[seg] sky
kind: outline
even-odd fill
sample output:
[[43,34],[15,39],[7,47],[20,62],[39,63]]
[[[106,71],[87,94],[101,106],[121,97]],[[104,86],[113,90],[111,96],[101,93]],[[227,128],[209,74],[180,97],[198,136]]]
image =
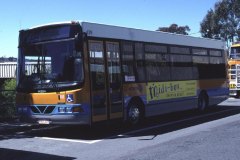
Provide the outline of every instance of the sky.
[[218,0],[145,0],[72,0],[1,0],[0,7],[0,57],[4,56],[7,57],[17,57],[18,47],[18,38],[19,30],[25,29],[44,24],[56,22],[68,21],[75,20],[92,22],[106,24],[121,26],[125,27],[156,31],[160,27],[168,27],[174,23],[178,24],[180,26],[188,25],[191,29],[190,34],[193,36],[199,36],[200,24],[209,9],[214,8],[214,5]]

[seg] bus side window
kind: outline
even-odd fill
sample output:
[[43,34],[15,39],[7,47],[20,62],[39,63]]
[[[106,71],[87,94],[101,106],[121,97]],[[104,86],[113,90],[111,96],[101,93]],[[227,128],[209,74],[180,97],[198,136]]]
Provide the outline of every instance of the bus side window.
[[181,80],[194,79],[192,67],[192,56],[190,55],[182,55],[172,54],[171,57],[172,65],[171,70],[172,76],[172,80]]
[[138,81],[141,82],[145,82],[146,78],[145,68],[144,55],[144,51],[143,44],[141,43],[135,43],[135,58],[136,62],[137,72]]
[[91,80],[92,85],[92,89],[95,90],[101,90],[105,89],[105,75],[104,60],[103,51],[103,47],[101,42],[93,42],[89,43],[89,48],[90,62],[90,70],[91,76],[92,82]]
[[123,81],[126,82],[135,82],[136,80],[135,72],[134,67],[134,56],[133,47],[133,43],[127,42],[123,42],[122,45],[122,63],[123,77]]
[[206,79],[210,77],[211,77],[212,72],[210,72],[209,67],[209,57],[207,53],[207,49],[205,49],[193,48],[192,50],[193,58],[192,56],[193,60],[193,66],[195,69],[194,68],[195,75],[199,75],[198,76],[197,78],[202,79]]
[[145,55],[146,73],[146,77],[148,81],[153,81],[151,82],[158,81],[163,81],[170,80],[170,58],[168,53],[167,55],[167,46],[165,45],[147,44],[146,43],[144,50],[145,48]]
[[210,59],[209,72],[214,73],[216,74],[213,75],[212,73],[210,78],[226,78],[226,72],[223,72],[223,71],[225,68],[225,60],[224,55],[223,55],[221,50],[210,50],[209,52],[210,56]]

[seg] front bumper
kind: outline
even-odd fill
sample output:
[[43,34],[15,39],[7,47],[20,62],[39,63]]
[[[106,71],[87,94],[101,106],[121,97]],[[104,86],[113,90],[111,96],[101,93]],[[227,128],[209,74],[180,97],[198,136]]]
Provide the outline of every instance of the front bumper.
[[[90,113],[89,108],[87,105],[73,104],[62,104],[60,105],[17,105],[17,111],[21,121],[32,123],[47,124],[56,124],[69,125],[73,124],[90,125],[91,123]],[[76,107],[82,108],[76,111],[75,112]]]
[[229,90],[229,95],[232,96],[237,96],[240,91],[238,90]]

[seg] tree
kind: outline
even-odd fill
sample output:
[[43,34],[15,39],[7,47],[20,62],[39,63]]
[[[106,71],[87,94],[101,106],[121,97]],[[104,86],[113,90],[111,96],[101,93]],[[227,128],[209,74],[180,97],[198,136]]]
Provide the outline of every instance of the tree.
[[188,33],[190,30],[189,26],[185,25],[187,26],[179,26],[176,24],[172,24],[168,27],[160,27],[156,30],[158,31],[167,32],[179,34],[188,35]]
[[211,38],[220,39],[220,36],[218,30],[219,32],[219,29],[216,23],[215,19],[214,15],[215,17],[214,11],[211,9],[210,9],[207,14],[203,20],[200,24],[200,31],[203,37],[207,38]]
[[233,42],[237,40],[240,40],[240,1],[238,0],[223,0],[216,3],[215,4],[214,9],[210,9],[207,14],[204,18],[202,22],[200,24],[200,31],[203,37],[219,39],[221,38],[228,42]]
[[7,79],[9,80],[5,80],[3,85],[1,89],[0,98],[0,118],[3,117],[9,117],[14,116],[15,112],[15,103],[14,103],[16,95],[15,88],[16,90],[16,80],[14,79]]

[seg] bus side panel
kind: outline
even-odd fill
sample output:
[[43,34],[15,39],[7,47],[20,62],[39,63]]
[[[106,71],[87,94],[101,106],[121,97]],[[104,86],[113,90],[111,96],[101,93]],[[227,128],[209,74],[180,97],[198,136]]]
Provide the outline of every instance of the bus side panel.
[[146,117],[164,114],[178,111],[182,111],[192,109],[196,109],[198,106],[198,97],[202,90],[207,93],[209,100],[209,105],[215,105],[220,103],[226,99],[228,94],[228,87],[227,83],[225,79],[214,79],[212,80],[203,80],[195,81],[197,80],[180,81],[158,82],[141,83],[137,84],[135,83],[129,84],[125,84],[123,88],[124,94],[124,103],[125,115],[127,110],[128,104],[133,97],[139,97],[145,105],[145,115]]
[[145,106],[146,106],[147,103],[146,98],[146,83],[126,83],[128,84],[123,84],[123,104],[124,116],[124,120],[128,119],[127,118],[127,115],[128,105],[132,98],[135,97],[139,97]]
[[180,111],[188,110],[192,109],[197,108],[197,104],[198,100],[197,97],[193,97],[189,98],[181,98],[169,100],[163,101],[157,101],[153,103],[149,103],[146,108],[146,117],[150,116],[154,116],[163,114],[175,112]]
[[[123,87],[123,96],[125,97],[124,99],[125,101],[124,100],[124,104],[125,108],[127,106],[129,101],[131,97],[146,97],[146,83],[130,83],[128,84],[124,84]],[[144,103],[145,105],[146,103],[146,99],[142,99],[142,100]]]
[[206,91],[207,94],[209,99],[209,106],[218,104],[227,99],[229,94],[229,90],[228,85],[226,79],[213,79],[211,80],[199,80],[198,83],[198,93],[199,95],[201,91]]
[[134,84],[135,83],[129,84],[125,84],[123,88],[124,94],[124,103],[125,115],[127,110],[128,104],[133,97],[139,97],[142,101],[145,106],[145,115],[146,117],[168,113],[178,111],[186,110],[190,109],[197,108],[197,81],[193,80],[195,81],[189,80],[191,81],[181,81],[159,82],[154,82]]
[[185,81],[179,81],[157,82],[149,82],[147,85],[147,94],[146,92],[147,97],[146,116],[151,116],[180,111],[192,109],[197,107],[197,81],[195,80],[187,80]]

